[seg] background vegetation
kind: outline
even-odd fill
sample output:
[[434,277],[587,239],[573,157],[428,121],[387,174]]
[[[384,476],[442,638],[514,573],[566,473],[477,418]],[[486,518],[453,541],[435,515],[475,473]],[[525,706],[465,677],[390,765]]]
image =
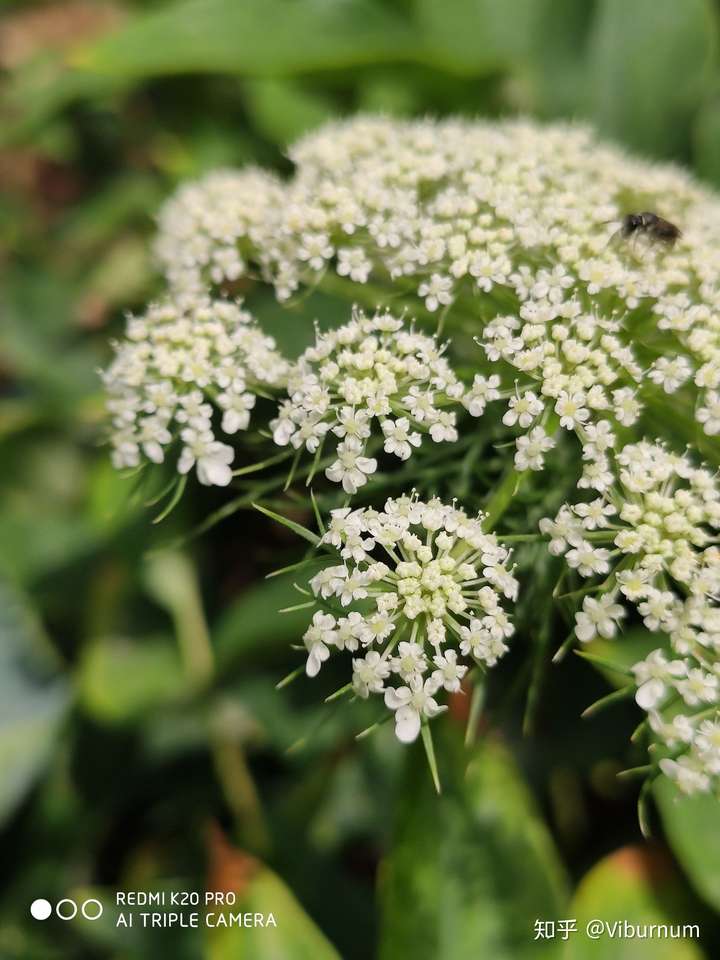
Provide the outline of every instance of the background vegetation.
[[[615,774],[638,761],[627,737],[640,716],[628,702],[581,723],[578,714],[613,684],[575,657],[547,669],[545,650],[563,639],[534,636],[530,613],[553,586],[538,575],[518,653],[501,676],[503,694],[488,702],[466,776],[460,705],[443,725],[443,798],[435,798],[420,748],[400,749],[388,728],[358,744],[363,711],[323,707],[315,686],[302,682],[279,696],[273,685],[298,663],[288,645],[300,636],[305,613],[276,614],[294,598],[290,577],[262,578],[299,554],[294,536],[259,515],[241,509],[199,538],[178,539],[224,501],[221,493],[191,485],[178,510],[160,526],[108,463],[98,371],[126,310],[139,309],[162,288],[147,247],[156,209],[178,182],[218,166],[257,163],[287,170],[284,145],[328,118],[361,110],[410,115],[458,113],[582,118],[633,149],[691,166],[709,182],[720,182],[720,10],[709,0],[189,0],[170,3],[69,2],[3,4],[0,14],[0,268],[0,830],[0,955],[4,959],[102,958],[236,958],[469,958],[711,958],[720,952],[720,838],[714,798],[677,802],[666,786],[649,812],[655,841],[642,840],[636,818],[637,786]],[[235,887],[246,908],[277,912],[278,931],[124,933],[102,923],[33,922],[27,908],[34,898],[168,886],[180,889]],[[567,944],[533,942],[534,920],[566,917],[701,923],[703,943],[588,941],[579,933]],[[288,318],[267,293],[261,316],[286,349],[297,352],[307,340],[313,315],[331,316],[337,305],[329,296],[309,298]]]

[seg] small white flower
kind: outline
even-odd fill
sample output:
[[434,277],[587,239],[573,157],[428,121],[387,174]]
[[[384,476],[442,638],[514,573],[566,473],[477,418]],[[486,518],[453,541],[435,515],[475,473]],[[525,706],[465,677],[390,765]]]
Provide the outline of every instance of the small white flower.
[[314,677],[319,673],[322,663],[326,661],[330,654],[329,647],[335,643],[336,631],[335,633],[336,622],[334,616],[319,611],[314,614],[312,623],[305,633],[303,638],[308,654],[306,665],[306,672],[309,677]]
[[475,374],[472,386],[463,399],[463,404],[472,416],[477,417],[482,415],[488,402],[499,399],[500,395],[500,377],[496,374],[486,377],[480,374]]
[[617,604],[611,594],[603,594],[597,600],[591,597],[585,597],[583,601],[583,609],[575,615],[575,633],[580,642],[588,642],[598,635],[607,639],[611,638],[617,633],[617,621],[625,616],[625,611],[621,604]]
[[710,788],[710,778],[704,771],[701,763],[690,756],[682,756],[675,760],[666,757],[658,762],[662,771],[670,780],[674,781],[682,792],[688,794],[707,792]]
[[377,459],[363,456],[363,445],[357,438],[349,437],[337,446],[338,459],[324,471],[327,477],[334,482],[341,483],[345,492],[352,495],[367,482],[367,477],[377,470]]
[[697,421],[703,425],[704,432],[709,436],[715,436],[720,434],[720,392],[713,390],[708,390],[705,396],[705,405],[701,406],[697,409],[696,416]]
[[529,428],[537,417],[541,415],[544,409],[543,404],[532,390],[526,390],[524,393],[512,396],[509,401],[509,406],[501,421],[508,426],[513,426],[517,423],[523,429]]
[[314,594],[326,599],[333,595],[341,588],[347,576],[345,566],[334,566],[324,568],[317,573],[309,582]]
[[584,406],[585,400],[585,396],[581,393],[568,394],[565,390],[561,391],[555,404],[555,411],[560,417],[560,425],[568,429],[574,429],[577,425],[585,422],[589,417],[589,410]]
[[254,394],[246,391],[242,388],[220,393],[217,399],[218,403],[225,411],[222,421],[222,428],[225,433],[232,434],[238,431],[247,429],[250,419],[250,412],[255,407],[256,398]]
[[679,356],[671,359],[664,357],[657,358],[648,374],[649,379],[661,386],[666,393],[674,393],[691,375],[692,369],[686,357]]
[[616,576],[621,591],[628,600],[636,601],[646,596],[649,588],[649,580],[650,576],[649,572],[641,568],[632,568],[628,570],[619,571]]
[[461,639],[460,649],[462,653],[490,666],[494,666],[499,658],[505,654],[508,648],[503,639],[503,633],[493,629],[492,617],[480,619],[471,619],[469,626],[462,626],[460,632]]
[[372,268],[372,263],[367,257],[362,248],[353,248],[343,247],[338,250],[338,258],[337,273],[341,276],[348,276],[351,280],[361,283],[365,283]]
[[353,659],[353,689],[360,696],[365,699],[372,693],[382,693],[384,686],[384,680],[390,675],[390,668],[386,661],[382,659],[377,651],[371,650],[361,659]]
[[234,450],[229,446],[215,440],[211,430],[197,430],[189,427],[181,431],[181,437],[185,445],[182,450],[178,465],[178,469],[181,474],[187,473],[196,464],[199,481],[205,485],[227,486],[232,478],[231,464],[234,458]]
[[394,673],[398,674],[403,680],[408,681],[416,675],[424,672],[427,666],[427,660],[422,646],[416,643],[400,642],[397,655],[391,659],[391,667]]
[[588,503],[579,503],[574,508],[575,513],[582,518],[582,525],[584,529],[589,530],[601,529],[608,526],[608,519],[616,514],[617,511],[614,505],[601,498],[598,498]]
[[516,444],[517,451],[514,460],[516,469],[523,471],[528,469],[539,470],[543,467],[544,454],[554,447],[554,440],[548,436],[542,426],[536,426],[527,435],[521,436],[517,439]]
[[409,685],[397,688],[386,688],[385,693],[385,703],[387,707],[395,712],[395,732],[398,739],[404,743],[411,743],[416,739],[420,731],[422,717],[432,718],[438,715],[444,708],[439,706],[433,697],[437,691],[437,683],[431,678],[423,681],[422,677],[416,676],[409,681]]
[[658,649],[649,654],[644,660],[639,662],[632,667],[638,687],[635,699],[639,706],[648,711],[653,710],[665,699],[669,687],[677,678],[682,677],[686,674],[686,665],[680,660],[668,661],[663,651]]
[[384,448],[386,452],[394,454],[404,461],[409,458],[413,447],[419,447],[421,443],[421,436],[419,432],[410,430],[410,421],[406,416],[395,421],[389,420],[382,420],[381,425],[385,438]]
[[569,566],[577,570],[581,576],[586,577],[601,573],[607,573],[609,569],[609,551],[600,547],[595,547],[589,542],[583,540],[566,553],[566,560]]
[[432,440],[437,443],[448,441],[452,442],[458,440],[458,433],[455,424],[455,413],[448,411],[440,411],[437,415],[435,421],[430,427],[429,432]]
[[667,746],[674,750],[679,744],[687,745],[691,743],[695,735],[695,730],[691,718],[679,713],[666,723],[660,714],[651,710],[648,718],[650,726],[654,733],[658,735]]
[[688,706],[697,706],[701,704],[716,703],[720,700],[720,682],[717,675],[709,673],[701,668],[688,669],[686,677],[676,683],[676,688]]
[[457,663],[457,652],[453,650],[448,650],[443,654],[438,654],[433,657],[433,662],[437,669],[432,673],[432,678],[439,687],[441,686],[446,690],[450,692],[456,692],[460,690],[460,684],[468,669],[467,665]]
[[620,423],[624,426],[632,426],[637,420],[642,407],[636,398],[634,391],[629,388],[623,388],[613,391],[613,402],[615,415]]
[[451,303],[453,299],[452,292],[452,282],[450,278],[441,276],[437,274],[433,274],[428,281],[421,284],[418,289],[419,296],[424,298],[426,307],[431,312],[437,311],[439,305],[447,305]]

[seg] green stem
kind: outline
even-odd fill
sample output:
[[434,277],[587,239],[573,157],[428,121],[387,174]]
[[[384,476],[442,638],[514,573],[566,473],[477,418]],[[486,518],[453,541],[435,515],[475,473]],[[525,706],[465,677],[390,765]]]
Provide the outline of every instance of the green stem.
[[464,742],[467,747],[472,746],[476,740],[478,724],[484,700],[484,687],[481,683],[476,681],[473,686]]
[[211,750],[216,774],[228,806],[240,824],[244,845],[255,852],[266,852],[269,847],[269,836],[257,790],[249,769],[244,751],[239,743],[233,738],[218,733],[212,740]]
[[293,451],[283,450],[281,453],[250,465],[234,470],[232,475],[235,477],[242,476],[265,469],[266,467],[271,466],[284,461],[293,455]]
[[422,726],[421,731],[422,740],[436,792],[439,796],[442,793],[432,738],[432,736],[429,725],[425,722]]
[[275,689],[278,690],[282,689],[292,682],[305,671],[305,664],[302,664],[277,683]]
[[507,509],[520,484],[522,476],[514,467],[510,467],[501,481],[494,491],[484,509],[486,515],[483,521],[483,528],[487,531],[492,531]]
[[625,700],[632,696],[636,688],[634,684],[631,684],[614,691],[599,699],[584,710],[581,716],[584,719],[591,717],[602,710],[606,707],[620,701]]

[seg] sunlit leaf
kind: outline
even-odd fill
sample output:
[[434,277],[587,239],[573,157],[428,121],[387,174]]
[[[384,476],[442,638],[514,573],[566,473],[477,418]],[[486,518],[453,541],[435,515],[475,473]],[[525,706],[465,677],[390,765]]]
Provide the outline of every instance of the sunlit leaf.
[[473,0],[418,0],[416,7],[418,21],[426,43],[428,61],[436,63],[451,72],[482,74],[506,68],[524,59],[530,48],[536,16],[537,0]]
[[[209,905],[206,914],[206,941],[205,960],[339,960],[339,955],[298,902],[292,892],[278,876],[258,861],[230,845],[220,836],[216,836],[212,844],[212,856],[209,889],[215,892],[233,894],[235,901],[231,907]],[[232,923],[232,916],[239,914],[262,915],[262,925],[240,926]]]
[[133,20],[117,32],[77,52],[73,63],[83,68],[125,76],[149,76],[180,73],[217,71],[260,76],[281,76],[305,71],[342,68],[402,57],[412,51],[412,35],[408,27],[386,7],[372,0],[346,0],[330,3],[325,0],[205,0],[182,0]]
[[[692,905],[668,857],[660,851],[639,846],[624,848],[602,859],[581,880],[567,914],[576,921],[576,931],[568,936],[564,960],[700,960],[705,955],[691,939],[673,938],[659,934],[640,939],[632,935],[622,936],[623,922],[636,926],[655,924],[681,925],[698,921]],[[595,939],[587,935],[588,924],[604,923],[602,934]]]
[[159,706],[175,702],[188,693],[188,685],[177,650],[171,641],[154,638],[131,639],[116,637],[106,637],[95,640],[87,646],[81,659],[78,676],[80,701],[85,710],[100,721],[113,724],[132,723]]

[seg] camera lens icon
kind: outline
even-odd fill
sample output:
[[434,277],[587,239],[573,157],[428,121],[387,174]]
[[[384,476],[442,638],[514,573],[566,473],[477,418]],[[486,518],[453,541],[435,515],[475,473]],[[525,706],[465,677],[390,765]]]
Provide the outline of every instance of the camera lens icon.
[[[74,919],[79,912],[84,919],[91,921],[99,920],[103,913],[103,904],[95,898],[88,898],[80,904],[70,898],[62,898],[55,906],[55,913],[58,918],[65,921]],[[46,899],[40,898],[33,901],[30,906],[30,913],[33,918],[40,921],[48,919],[53,911],[52,904]]]

